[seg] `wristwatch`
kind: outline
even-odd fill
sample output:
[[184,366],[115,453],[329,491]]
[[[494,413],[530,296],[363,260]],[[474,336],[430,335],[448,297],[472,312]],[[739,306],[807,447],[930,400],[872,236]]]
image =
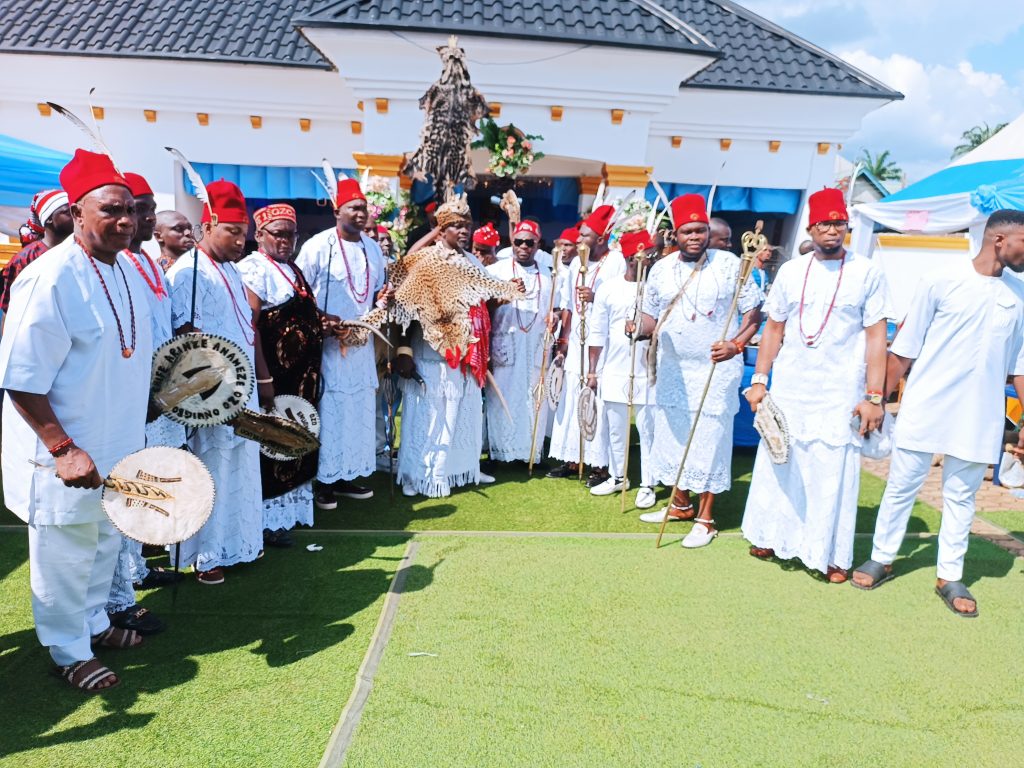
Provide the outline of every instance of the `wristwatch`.
[[754,373],[751,378],[751,386],[761,384],[759,385],[767,386],[769,381],[769,375],[762,373]]
[[879,393],[876,392],[872,393],[867,393],[864,399],[873,405],[880,406],[883,404],[883,396]]

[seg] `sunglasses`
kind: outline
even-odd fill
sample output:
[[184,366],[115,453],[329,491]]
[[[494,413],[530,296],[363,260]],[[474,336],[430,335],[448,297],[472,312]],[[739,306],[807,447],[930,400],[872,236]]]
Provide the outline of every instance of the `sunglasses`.
[[513,242],[514,246],[521,246],[532,247],[536,244],[536,240],[532,239],[514,239]]

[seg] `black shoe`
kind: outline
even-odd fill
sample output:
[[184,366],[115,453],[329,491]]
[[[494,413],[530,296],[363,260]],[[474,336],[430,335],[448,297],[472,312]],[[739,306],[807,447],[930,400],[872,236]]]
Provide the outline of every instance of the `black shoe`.
[[588,477],[585,485],[589,488],[594,488],[609,479],[610,475],[607,469],[602,468],[593,470]]
[[151,568],[145,578],[140,582],[134,584],[135,589],[151,589],[165,586],[179,582],[184,578],[184,574],[172,570],[168,570],[161,568]]
[[319,486],[315,493],[315,505],[322,509],[332,510],[337,508],[338,504],[334,494],[330,486]]
[[111,624],[120,629],[133,630],[142,635],[152,635],[161,632],[165,629],[165,623],[147,609],[134,605],[124,610],[108,614]]
[[579,465],[572,463],[566,462],[555,467],[546,473],[546,477],[551,478],[567,478],[577,476],[579,472]]
[[280,529],[272,531],[266,528],[263,532],[263,539],[265,546],[280,548],[287,548],[293,546],[293,540],[288,531],[284,529]]
[[361,500],[371,499],[374,495],[372,489],[357,485],[351,482],[342,480],[334,483],[329,487],[334,495]]

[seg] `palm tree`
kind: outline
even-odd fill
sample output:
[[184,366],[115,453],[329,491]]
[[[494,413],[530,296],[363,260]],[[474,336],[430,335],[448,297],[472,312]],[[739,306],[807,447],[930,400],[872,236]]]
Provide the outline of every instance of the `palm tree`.
[[874,156],[865,148],[861,156],[860,161],[864,169],[880,181],[897,181],[903,178],[903,171],[890,157],[889,151],[885,150]]
[[963,132],[961,136],[961,142],[954,149],[950,159],[956,159],[976,148],[989,139],[1008,124],[1004,122],[997,124],[994,128],[985,123],[971,128]]

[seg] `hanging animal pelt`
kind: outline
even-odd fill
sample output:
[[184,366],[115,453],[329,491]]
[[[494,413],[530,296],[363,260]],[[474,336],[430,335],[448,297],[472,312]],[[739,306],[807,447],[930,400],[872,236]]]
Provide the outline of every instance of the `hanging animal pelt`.
[[470,160],[470,145],[480,119],[488,115],[488,107],[484,96],[472,86],[463,50],[457,46],[457,39],[452,35],[447,46],[438,48],[443,67],[441,76],[420,99],[419,106],[426,114],[419,147],[411,156],[407,156],[403,170],[404,174],[422,181],[432,177],[437,200],[444,200],[451,189],[458,185],[473,188],[475,180]]

